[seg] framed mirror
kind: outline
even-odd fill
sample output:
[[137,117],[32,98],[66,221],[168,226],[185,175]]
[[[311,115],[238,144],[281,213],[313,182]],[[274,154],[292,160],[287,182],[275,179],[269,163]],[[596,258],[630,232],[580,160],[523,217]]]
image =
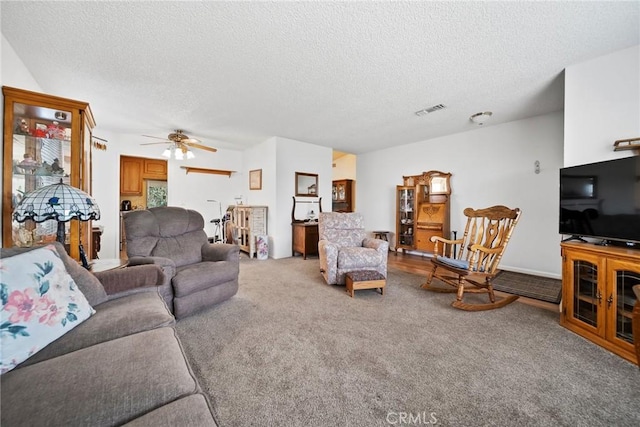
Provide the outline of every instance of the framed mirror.
[[295,172],[295,196],[299,196],[318,197],[318,175],[309,173]]

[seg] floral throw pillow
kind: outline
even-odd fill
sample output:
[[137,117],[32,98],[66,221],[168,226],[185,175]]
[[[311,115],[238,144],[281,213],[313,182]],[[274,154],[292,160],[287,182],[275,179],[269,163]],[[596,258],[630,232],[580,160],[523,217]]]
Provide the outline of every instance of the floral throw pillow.
[[0,372],[4,374],[91,316],[95,312],[68,273],[54,246],[49,245],[44,247],[0,260],[0,299],[2,306],[0,313]]

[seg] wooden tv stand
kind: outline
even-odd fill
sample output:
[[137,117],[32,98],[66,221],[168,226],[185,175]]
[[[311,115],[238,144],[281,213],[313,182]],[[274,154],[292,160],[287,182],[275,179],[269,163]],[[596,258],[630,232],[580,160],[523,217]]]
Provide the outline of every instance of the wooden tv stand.
[[562,265],[562,304],[560,321],[561,325],[635,364],[639,363],[635,350],[632,329],[632,312],[637,300],[632,288],[640,282],[640,251],[618,247],[606,246],[571,241],[561,243]]

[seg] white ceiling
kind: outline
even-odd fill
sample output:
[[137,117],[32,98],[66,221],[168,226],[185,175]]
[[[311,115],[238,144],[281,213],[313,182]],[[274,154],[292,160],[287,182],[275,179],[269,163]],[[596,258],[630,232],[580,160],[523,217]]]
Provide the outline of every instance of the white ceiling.
[[[563,68],[620,49],[640,44],[640,2],[216,2],[59,2],[1,1],[1,31],[45,92],[90,103],[100,130],[126,134],[164,136],[177,127],[215,147],[243,149],[275,135],[330,147],[341,151],[359,153],[469,130],[477,126],[468,120],[472,113],[489,110],[495,114],[484,127],[563,109]],[[413,113],[441,102],[448,108],[422,117]]]

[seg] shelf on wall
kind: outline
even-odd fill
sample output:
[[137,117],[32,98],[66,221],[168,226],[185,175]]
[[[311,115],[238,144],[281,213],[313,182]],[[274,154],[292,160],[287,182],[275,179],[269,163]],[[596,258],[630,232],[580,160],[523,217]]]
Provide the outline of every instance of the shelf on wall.
[[614,151],[633,150],[640,150],[640,138],[634,138],[630,139],[626,139],[618,140],[614,142]]
[[197,167],[185,166],[181,166],[181,168],[186,170],[186,174],[191,173],[189,172],[195,173],[214,174],[221,175],[225,175],[229,177],[232,176],[230,175],[236,171],[221,170],[215,169],[210,169]]

